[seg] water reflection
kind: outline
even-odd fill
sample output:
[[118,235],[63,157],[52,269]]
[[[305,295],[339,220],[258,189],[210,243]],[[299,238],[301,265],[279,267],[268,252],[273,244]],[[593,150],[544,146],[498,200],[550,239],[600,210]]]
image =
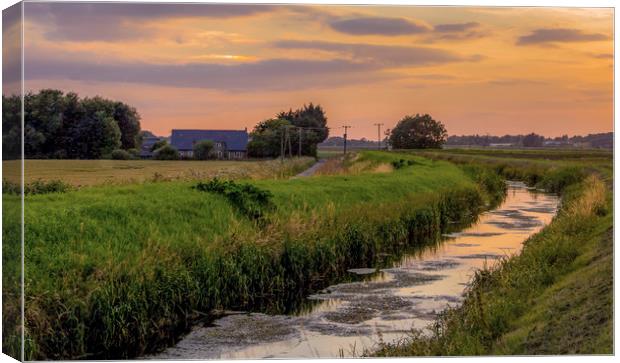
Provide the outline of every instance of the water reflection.
[[510,182],[506,199],[498,208],[482,214],[475,224],[458,232],[446,234],[443,242],[405,256],[388,268],[366,265],[349,271],[360,278],[329,287],[307,298],[315,304],[309,304],[295,315],[235,314],[218,319],[210,326],[196,328],[176,345],[150,358],[165,359],[207,359],[270,358],[274,357],[291,358],[333,357],[359,355],[365,349],[371,349],[381,339],[387,342],[403,338],[413,327],[422,329],[432,322],[438,312],[461,301],[461,294],[475,270],[500,258],[518,253],[524,240],[550,222],[557,210],[559,202],[558,197],[533,191],[521,183]]

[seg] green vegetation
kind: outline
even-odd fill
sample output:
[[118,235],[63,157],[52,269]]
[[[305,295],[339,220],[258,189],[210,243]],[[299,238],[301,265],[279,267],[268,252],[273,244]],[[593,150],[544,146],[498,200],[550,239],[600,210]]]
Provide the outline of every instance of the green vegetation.
[[212,157],[212,155],[211,154],[214,148],[214,144],[213,141],[209,140],[204,140],[198,142],[194,145],[193,152],[194,159],[199,160],[206,160]]
[[111,157],[114,160],[129,160],[133,158],[132,154],[131,154],[127,151],[121,149],[117,149],[113,151],[112,150]]
[[443,143],[445,143],[447,136],[447,131],[442,123],[433,119],[430,115],[426,114],[422,115],[417,114],[414,116],[406,116],[401,120],[398,123],[391,132],[389,137],[389,141],[392,146],[397,149],[417,149],[440,148]]
[[[45,89],[35,93],[27,93],[24,98],[24,153],[26,158],[87,159],[97,159],[109,155],[114,150],[120,148],[126,150],[139,147],[141,141],[139,136],[140,128],[140,116],[134,108],[123,103],[98,97],[90,98],[81,98],[75,93],[65,93],[59,90]],[[3,159],[19,159],[21,154],[20,136],[21,128],[21,101],[19,96],[3,96]]]
[[[214,182],[205,184],[206,193],[194,188],[195,182],[180,181],[91,187],[68,192],[26,196],[26,359],[91,358],[123,358],[137,356],[170,344],[197,319],[209,314],[212,309],[244,309],[283,313],[308,292],[323,287],[344,274],[349,267],[375,263],[382,253],[397,255],[407,248],[435,242],[450,221],[471,220],[499,190],[489,192],[475,182],[461,169],[447,162],[430,160],[411,155],[368,152],[358,158],[366,165],[379,165],[399,159],[412,160],[414,165],[390,172],[369,172],[286,180],[257,180],[240,183]],[[267,199],[276,207],[261,209],[268,223],[257,223],[246,214],[248,195],[252,201]],[[8,223],[4,225],[5,244],[18,240],[19,226]],[[2,218],[12,221],[19,208],[9,208]],[[4,195],[4,203],[19,204],[19,196]],[[7,334],[5,342],[12,349],[17,349]],[[19,259],[6,256],[5,262],[16,264]]]
[[[292,110],[278,113],[275,118],[266,120],[257,124],[251,134],[251,140],[248,145],[248,155],[256,157],[278,157],[283,152],[282,147],[284,147],[284,154],[298,155],[299,151],[299,144],[301,140],[301,155],[310,156],[317,156],[317,144],[326,139],[328,135],[327,120],[325,113],[321,106],[310,104],[294,111]],[[282,146],[283,139],[291,140]]]
[[210,181],[198,183],[194,188],[201,191],[210,192],[223,195],[229,200],[231,204],[249,218],[255,220],[261,220],[269,212],[276,208],[272,201],[272,193],[266,190],[263,190],[251,184],[238,184],[231,180],[220,180],[215,178]]
[[[609,186],[612,154],[599,152],[519,151],[444,150],[433,154],[435,158],[449,159],[471,166],[481,167],[511,178],[517,177],[537,186],[561,193],[563,200],[561,211],[551,224],[527,241],[521,254],[478,272],[466,290],[464,304],[441,313],[428,336],[414,331],[411,337],[395,344],[384,345],[375,355],[384,356],[471,355],[506,354],[611,354],[613,350],[612,326],[613,318],[613,246],[611,237],[613,228],[612,195]],[[548,158],[561,159],[549,164]],[[523,159],[517,159],[516,154],[522,155]]]
[[[47,181],[41,180],[37,180],[33,182],[24,184],[23,191],[25,195],[54,193],[63,193],[72,189],[72,186],[60,180],[53,180]],[[20,195],[22,191],[21,185],[19,184],[3,180],[2,189],[3,194],[7,194]]]
[[180,156],[178,150],[174,147],[170,145],[166,145],[159,148],[154,151],[154,158],[157,160],[179,160]]

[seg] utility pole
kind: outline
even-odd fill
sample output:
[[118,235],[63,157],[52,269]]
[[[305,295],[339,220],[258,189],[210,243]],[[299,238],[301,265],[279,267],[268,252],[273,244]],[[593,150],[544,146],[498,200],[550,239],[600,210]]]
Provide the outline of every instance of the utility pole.
[[378,127],[378,149],[381,150],[381,126],[385,124],[381,123],[375,123],[374,125]]
[[288,144],[289,153],[289,157],[292,158],[292,150],[290,134],[290,126],[287,126],[286,129],[286,136]]
[[[280,155],[281,161],[283,164],[284,160],[284,130],[281,130],[280,151]],[[285,125],[284,128],[286,127]]]
[[302,128],[300,127],[298,127],[298,142],[299,140],[298,156],[301,157],[302,155]]
[[352,127],[351,126],[345,125],[344,127],[343,125],[344,131],[344,150],[343,154],[346,155],[347,151],[347,130]]

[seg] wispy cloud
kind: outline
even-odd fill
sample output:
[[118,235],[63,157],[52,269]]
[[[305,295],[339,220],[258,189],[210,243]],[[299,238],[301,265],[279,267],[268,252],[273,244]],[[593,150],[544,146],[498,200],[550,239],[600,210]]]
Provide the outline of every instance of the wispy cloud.
[[154,3],[25,3],[25,9],[26,19],[33,21],[48,28],[45,35],[49,40],[64,41],[119,41],[150,36],[153,32],[144,24],[163,19],[204,17],[209,18],[219,18],[223,19],[248,16],[273,11],[279,7],[268,5],[223,4],[176,4]]
[[275,47],[283,49],[310,49],[326,51],[346,56],[353,60],[382,67],[393,67],[416,66],[462,61],[475,60],[479,58],[464,57],[450,51],[441,49],[422,47],[413,47],[389,45],[380,45],[356,43],[342,43],[319,41],[284,40],[273,43]]
[[396,36],[425,33],[431,30],[425,25],[401,18],[379,17],[356,17],[358,18],[332,20],[327,24],[333,29],[339,32],[354,35],[373,35]]
[[341,60],[309,60],[273,59],[253,62],[229,64],[203,63],[175,64],[123,63],[97,63],[80,60],[42,59],[37,57],[27,59],[27,80],[48,79],[63,79],[90,82],[116,82],[150,84],[174,87],[182,87],[212,89],[228,91],[273,90],[308,88],[330,84],[348,84],[364,81],[375,81],[379,76],[368,73],[377,69],[377,65]]
[[434,32],[445,33],[464,32],[475,28],[479,28],[480,24],[476,22],[468,22],[466,23],[457,23],[443,24],[439,24],[434,26]]
[[586,33],[578,29],[564,28],[543,28],[534,30],[531,34],[522,36],[518,38],[517,43],[519,45],[544,44],[562,42],[581,42],[605,40],[609,39],[609,37],[603,34],[597,33]]

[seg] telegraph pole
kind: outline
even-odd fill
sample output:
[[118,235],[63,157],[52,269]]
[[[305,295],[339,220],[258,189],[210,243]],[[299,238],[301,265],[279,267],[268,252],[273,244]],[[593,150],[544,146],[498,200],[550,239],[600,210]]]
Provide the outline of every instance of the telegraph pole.
[[344,127],[343,125],[344,131],[344,155],[346,155],[347,149],[347,130],[352,127],[351,126],[345,125]]
[[298,127],[298,142],[299,140],[298,156],[301,157],[302,155],[302,128],[300,127]]
[[381,123],[375,123],[374,125],[378,127],[378,149],[381,150],[381,126],[385,124]]

